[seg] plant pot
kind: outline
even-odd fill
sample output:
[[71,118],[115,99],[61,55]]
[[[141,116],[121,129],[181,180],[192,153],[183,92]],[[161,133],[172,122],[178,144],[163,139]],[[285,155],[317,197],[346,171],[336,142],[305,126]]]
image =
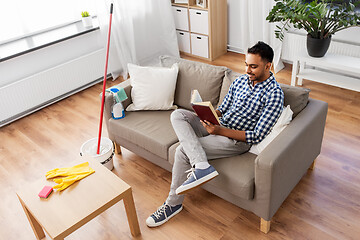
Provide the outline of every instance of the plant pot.
[[308,33],[307,38],[307,49],[309,56],[314,57],[323,57],[326,53],[329,47],[331,40],[331,34],[329,38],[322,39],[312,38]]
[[94,26],[92,24],[92,17],[90,16],[88,17],[83,17],[82,19],[83,25],[86,29],[87,28]]

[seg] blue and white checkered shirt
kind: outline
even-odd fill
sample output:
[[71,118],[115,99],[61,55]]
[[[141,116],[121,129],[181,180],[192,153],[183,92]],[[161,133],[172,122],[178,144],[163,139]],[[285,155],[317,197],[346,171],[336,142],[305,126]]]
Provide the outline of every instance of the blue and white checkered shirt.
[[255,144],[264,139],[276,122],[283,109],[284,94],[280,86],[276,81],[271,71],[270,73],[270,77],[264,81],[253,86],[247,75],[241,75],[232,83],[227,94],[218,109],[223,114],[220,119],[221,125],[232,129],[245,131],[246,135],[246,142],[250,144]]

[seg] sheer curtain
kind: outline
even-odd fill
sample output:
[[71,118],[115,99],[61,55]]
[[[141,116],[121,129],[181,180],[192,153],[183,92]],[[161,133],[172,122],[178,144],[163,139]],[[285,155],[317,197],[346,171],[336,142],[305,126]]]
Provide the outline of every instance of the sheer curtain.
[[114,6],[111,33],[111,38],[109,58],[109,72],[111,72],[114,78],[120,75],[127,79],[127,63],[133,63],[143,65],[151,64],[159,55],[166,55],[179,56],[179,52],[174,22],[171,9],[171,4],[169,0],[116,0],[118,1],[103,0],[102,5],[97,7],[103,12],[99,16],[100,23],[104,44],[105,46],[108,30],[110,4],[113,2]]
[[245,51],[254,44],[258,41],[263,41],[269,44],[273,49],[275,53],[274,58],[274,68],[275,72],[280,71],[284,66],[281,60],[281,55],[282,45],[281,41],[275,38],[274,29],[275,31],[275,23],[269,23],[266,19],[267,16],[274,4],[274,0],[232,0],[230,4],[237,8],[235,9],[231,9],[231,13],[237,12],[237,16],[229,16],[236,20],[238,28],[239,27],[238,31],[240,32],[238,41],[239,47]]

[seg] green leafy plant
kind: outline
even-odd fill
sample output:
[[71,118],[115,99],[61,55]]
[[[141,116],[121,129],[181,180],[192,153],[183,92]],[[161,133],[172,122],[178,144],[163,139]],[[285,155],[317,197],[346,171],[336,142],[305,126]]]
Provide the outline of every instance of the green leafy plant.
[[354,4],[352,0],[348,2],[341,1],[323,0],[314,0],[309,3],[303,0],[275,0],[276,3],[270,12],[266,19],[270,22],[278,22],[282,23],[281,26],[277,25],[275,32],[276,37],[282,41],[284,37],[284,32],[289,30],[290,24],[297,29],[304,29],[312,38],[323,39],[327,38],[339,31],[354,26],[360,26],[360,13],[355,11],[355,5],[359,5],[359,0]]
[[86,11],[85,11],[81,13],[82,17],[88,17],[91,15]]

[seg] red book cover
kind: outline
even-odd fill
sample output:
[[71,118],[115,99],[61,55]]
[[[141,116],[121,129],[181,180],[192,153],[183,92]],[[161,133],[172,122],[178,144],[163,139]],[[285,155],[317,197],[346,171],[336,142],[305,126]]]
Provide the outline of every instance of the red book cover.
[[[220,125],[218,118],[214,115],[217,113],[213,109],[212,105],[206,105],[192,104],[192,106],[194,110],[201,120],[206,120],[215,125]],[[202,103],[204,103],[203,101]]]

